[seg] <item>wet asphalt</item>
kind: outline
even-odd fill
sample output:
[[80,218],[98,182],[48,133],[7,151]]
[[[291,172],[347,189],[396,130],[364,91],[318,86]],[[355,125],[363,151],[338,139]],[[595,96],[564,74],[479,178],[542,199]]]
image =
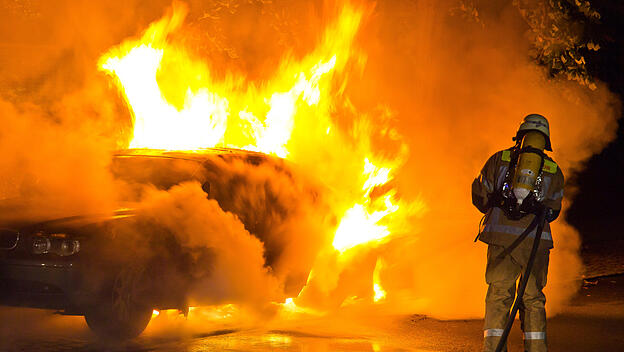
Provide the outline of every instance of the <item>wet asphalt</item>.
[[[211,329],[207,327],[200,332],[175,334],[176,326],[168,327],[165,333],[148,328],[146,332],[138,338],[129,342],[117,343],[100,341],[90,333],[81,317],[72,317],[53,315],[46,311],[15,308],[1,308],[0,313],[0,351],[116,351],[189,351],[414,351],[480,351],[483,320],[462,320],[442,321],[419,315],[386,317],[382,327],[374,329],[360,329],[338,335],[319,333],[298,329],[265,330],[254,328],[238,328],[234,326]],[[624,274],[588,279],[567,310],[548,320],[549,351],[624,351]],[[520,328],[515,325],[510,337],[510,351],[523,351]]]

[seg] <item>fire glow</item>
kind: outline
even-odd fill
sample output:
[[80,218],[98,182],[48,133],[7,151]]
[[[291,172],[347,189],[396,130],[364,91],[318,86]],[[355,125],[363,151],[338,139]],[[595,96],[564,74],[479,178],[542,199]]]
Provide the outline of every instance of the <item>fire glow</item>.
[[[182,27],[188,9],[183,3],[174,3],[170,12],[147,29],[139,39],[129,40],[110,50],[99,59],[99,68],[112,77],[123,94],[133,118],[134,135],[128,147],[176,150],[192,150],[215,147],[236,148],[272,154],[298,163],[300,158],[295,151],[297,144],[308,143],[329,144],[326,148],[338,150],[350,150],[351,146],[345,140],[330,114],[336,101],[336,86],[344,86],[346,82],[335,83],[335,78],[348,68],[350,63],[364,60],[354,49],[354,41],[365,11],[349,5],[344,6],[335,21],[327,26],[318,45],[301,60],[286,58],[271,78],[261,84],[249,83],[242,77],[227,76],[221,80],[214,79],[210,69],[199,59],[194,57],[184,48],[170,42],[168,36]],[[338,175],[343,165],[361,165],[358,178],[350,180],[355,186],[353,191],[341,193],[342,203],[333,211],[340,216],[332,243],[335,255],[342,257],[356,247],[380,245],[392,238],[393,234],[403,227],[408,216],[422,208],[418,202],[409,203],[398,199],[396,189],[390,185],[396,171],[404,161],[404,154],[392,159],[377,157],[370,144],[363,142],[357,148],[360,153],[342,154],[354,160],[334,165],[323,165],[318,172],[321,178],[323,169],[334,168]],[[376,303],[387,297],[379,277],[384,263],[379,260],[375,268],[372,297]],[[300,141],[293,137],[297,128],[306,129],[308,139]],[[283,306],[293,311],[297,306],[290,297]],[[367,140],[369,131],[364,129],[357,140]]]
[[[314,52],[299,62],[289,62],[269,81],[258,88],[252,84],[242,88],[242,80],[231,77],[223,82],[214,81],[208,68],[198,59],[192,57],[184,50],[168,43],[167,36],[181,27],[188,9],[181,3],[174,3],[171,14],[152,24],[139,40],[126,42],[105,54],[99,61],[100,69],[115,77],[119,88],[123,92],[134,119],[134,135],[129,147],[177,150],[189,150],[214,147],[231,147],[262,152],[284,157],[288,155],[287,145],[297,118],[301,116],[297,112],[302,104],[313,106],[318,104],[321,99],[329,100],[332,71],[343,69],[350,58],[351,46],[362,16],[352,8],[345,8],[338,22],[325,33],[325,41]],[[183,77],[186,84],[167,96],[158,81],[173,81],[176,75]],[[329,131],[331,127],[328,120],[324,129]],[[170,101],[182,102],[178,106]],[[343,38],[335,41],[329,38]],[[167,92],[173,91],[169,86]]]

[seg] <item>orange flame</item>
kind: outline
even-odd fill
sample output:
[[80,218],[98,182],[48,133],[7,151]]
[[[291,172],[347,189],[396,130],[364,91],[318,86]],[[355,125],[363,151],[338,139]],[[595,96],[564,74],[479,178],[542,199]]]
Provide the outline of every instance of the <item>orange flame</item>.
[[[259,89],[251,85],[244,88],[241,79],[229,78],[222,82],[214,81],[208,68],[182,48],[177,47],[167,41],[167,36],[181,27],[187,12],[187,6],[181,3],[174,3],[171,13],[149,27],[140,39],[126,42],[103,55],[99,61],[99,68],[114,77],[130,108],[134,119],[134,135],[129,147],[187,150],[219,146],[241,148],[286,157],[288,153],[287,146],[297,119],[311,118],[298,113],[300,106],[315,106],[322,100],[331,100],[330,93],[331,76],[334,70],[342,70],[351,55],[351,48],[362,14],[351,7],[345,7],[337,23],[326,30],[325,39],[314,52],[299,62],[286,62],[273,78]],[[173,82],[175,76],[189,78],[193,85],[181,86],[179,91],[182,97],[167,97],[159,82]],[[170,101],[184,101],[180,107]],[[234,130],[227,126],[238,126]],[[331,129],[329,123],[324,129]]]
[[392,193],[388,193],[383,197],[383,201],[378,208],[379,209],[372,212],[369,211],[373,202],[370,196],[371,191],[377,186],[383,185],[391,180],[390,172],[391,168],[380,168],[373,165],[368,159],[364,159],[364,174],[366,177],[362,187],[362,201],[356,204],[346,212],[339,225],[334,238],[333,245],[338,251],[342,252],[363,243],[367,243],[373,241],[381,241],[391,234],[387,226],[380,224],[380,221],[389,215],[399,210],[399,206],[392,203]]
[[[323,162],[327,165],[317,165],[318,176],[339,192],[335,212],[343,215],[337,226],[332,244],[339,257],[356,247],[382,244],[395,234],[405,230],[406,219],[415,212],[423,210],[422,203],[401,201],[391,183],[395,173],[405,160],[407,149],[403,142],[400,155],[392,159],[376,157],[367,139],[372,132],[367,129],[352,132],[365,134],[354,141],[359,145],[354,148],[333,122],[331,114],[337,95],[342,94],[346,81],[336,93],[334,78],[346,69],[348,62],[364,62],[364,56],[357,56],[353,45],[364,11],[348,4],[343,7],[336,20],[325,29],[322,39],[313,51],[301,60],[285,59],[270,79],[259,86],[245,82],[245,78],[228,75],[222,81],[215,80],[208,67],[182,47],[170,42],[168,35],[181,29],[188,10],[185,4],[176,2],[169,13],[160,20],[151,24],[139,39],[129,40],[110,50],[99,59],[99,68],[114,78],[128,105],[134,121],[134,135],[128,147],[185,150],[214,147],[231,147],[262,152],[290,159],[296,163],[310,162],[305,153],[299,154],[302,145],[326,145],[328,153],[341,150],[340,156]],[[378,278],[382,263],[378,262],[375,277],[375,302],[386,296]],[[297,308],[292,298],[283,305],[286,310]],[[343,173],[344,165],[360,165],[358,169]],[[344,175],[353,176],[345,190]],[[293,133],[299,129],[306,133]]]
[[384,266],[384,261],[380,258],[378,258],[376,264],[374,271],[373,278],[373,284],[374,296],[373,298],[374,302],[378,302],[386,298],[386,292],[383,288],[381,284],[380,277],[380,272]]

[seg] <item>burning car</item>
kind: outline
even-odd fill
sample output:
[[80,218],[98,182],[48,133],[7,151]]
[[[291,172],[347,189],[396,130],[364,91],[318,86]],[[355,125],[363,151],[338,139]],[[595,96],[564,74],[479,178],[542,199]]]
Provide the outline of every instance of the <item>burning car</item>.
[[[233,201],[245,180],[240,174],[223,177],[223,168],[234,163],[251,166],[267,166],[277,172],[287,173],[282,160],[259,153],[230,149],[213,149],[189,152],[172,152],[141,149],[124,151],[114,155],[111,168],[116,181],[124,185],[124,206],[110,213],[77,215],[40,221],[32,219],[4,220],[0,227],[0,304],[6,305],[57,310],[66,315],[84,315],[88,325],[97,335],[115,338],[131,338],[137,336],[144,330],[151,318],[153,309],[179,309],[188,312],[187,294],[196,278],[210,268],[214,254],[209,247],[186,247],[165,229],[154,226],[138,216],[138,210],[133,207],[145,187],[167,190],[184,182],[199,182],[207,197],[216,200],[225,211],[237,213]],[[245,213],[238,212],[238,216],[250,233],[261,236],[268,228]],[[265,253],[267,266],[279,253],[280,245],[270,245],[270,240]],[[6,201],[3,207],[14,207],[11,201]],[[277,205],[268,203],[263,206],[265,210]]]

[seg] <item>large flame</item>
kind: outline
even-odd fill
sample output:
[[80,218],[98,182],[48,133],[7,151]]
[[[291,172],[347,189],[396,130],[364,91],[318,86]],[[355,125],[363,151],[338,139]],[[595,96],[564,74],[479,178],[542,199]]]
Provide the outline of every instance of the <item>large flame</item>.
[[[355,139],[358,146],[354,148],[339,132],[331,116],[332,108],[347,82],[336,83],[334,78],[348,67],[348,63],[364,61],[354,48],[354,41],[365,10],[348,4],[343,7],[336,20],[325,29],[321,40],[314,50],[300,60],[286,58],[270,79],[259,85],[246,82],[245,78],[228,74],[225,79],[216,80],[207,65],[180,46],[167,39],[171,33],[181,28],[188,9],[183,3],[174,3],[170,12],[160,20],[152,24],[139,39],[129,40],[112,49],[99,59],[99,68],[112,76],[126,100],[134,120],[134,133],[128,147],[179,150],[189,150],[212,147],[231,147],[262,152],[290,159],[297,163],[305,158],[294,152],[298,145],[308,143],[329,145],[327,150],[337,150],[344,159],[330,165],[318,165],[318,172],[333,189],[345,188],[344,183],[332,184],[332,180],[343,178],[340,168],[346,165],[359,165],[352,173],[345,173],[350,189],[339,191],[335,212],[342,216],[336,229],[333,244],[335,255],[342,257],[354,247],[379,245],[387,241],[405,225],[405,219],[421,206],[417,203],[406,203],[398,199],[396,189],[390,185],[397,168],[403,163],[407,151],[404,145],[398,156],[390,158],[376,155],[368,140],[373,132],[365,128],[348,133],[361,133]],[[375,276],[374,299],[378,301],[386,297],[378,278],[382,263],[378,262]],[[300,140],[293,140],[297,128],[305,131]],[[284,307],[296,307],[294,300],[288,299]],[[326,168],[333,168],[334,177],[327,177]]]
[[[187,7],[181,3],[174,3],[171,13],[149,27],[140,39],[126,42],[102,56],[98,64],[101,69],[117,78],[117,84],[124,93],[134,119],[134,136],[129,146],[133,148],[150,148],[184,150],[220,146],[241,148],[286,157],[288,153],[287,145],[297,118],[306,118],[297,112],[302,105],[312,106],[329,99],[332,72],[342,70],[351,56],[351,47],[363,13],[351,7],[345,7],[337,22],[326,30],[323,41],[315,51],[299,62],[291,61],[284,63],[273,78],[260,87],[252,85],[243,86],[241,79],[232,77],[220,82],[213,80],[210,70],[197,58],[191,57],[187,51],[168,42],[167,38],[170,33],[180,28],[187,13]],[[170,87],[162,88],[162,82],[170,83],[184,81],[177,90]],[[324,121],[326,131],[331,128],[329,121]]]

